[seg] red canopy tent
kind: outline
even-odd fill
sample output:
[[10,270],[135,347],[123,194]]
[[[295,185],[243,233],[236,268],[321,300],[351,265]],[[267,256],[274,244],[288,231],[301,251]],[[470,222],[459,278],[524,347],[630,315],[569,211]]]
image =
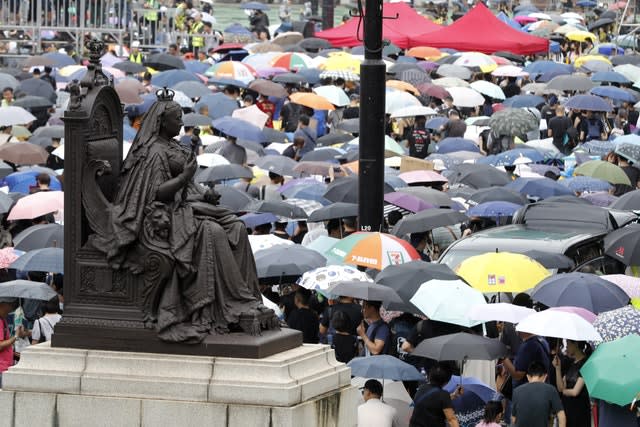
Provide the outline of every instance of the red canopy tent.
[[[411,39],[422,34],[441,29],[442,27],[422,16],[409,6],[403,2],[399,3],[383,3],[383,16],[388,17],[394,17],[397,13],[398,19],[383,19],[383,38],[389,40],[397,46],[403,49],[413,45]],[[363,24],[357,16],[349,20],[340,26],[317,33],[313,36],[329,41],[334,47],[351,47],[361,45],[363,37]]]
[[410,40],[411,46],[427,46],[439,48],[450,48],[462,51],[476,51],[489,54],[498,51],[507,51],[517,54],[523,55],[539,53],[548,51],[549,41],[543,38],[532,36],[516,29],[501,21],[482,3],[478,3],[473,9],[450,25],[434,32],[427,32]]

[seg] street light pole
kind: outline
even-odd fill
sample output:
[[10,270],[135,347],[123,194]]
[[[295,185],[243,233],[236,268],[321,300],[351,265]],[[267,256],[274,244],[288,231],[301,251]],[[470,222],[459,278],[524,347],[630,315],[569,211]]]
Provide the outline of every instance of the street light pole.
[[364,32],[365,59],[360,68],[359,164],[359,222],[361,231],[381,231],[383,223],[384,171],[384,139],[385,117],[385,75],[386,69],[382,57],[383,44],[382,36],[383,5],[382,0],[366,0],[364,14],[362,20]]

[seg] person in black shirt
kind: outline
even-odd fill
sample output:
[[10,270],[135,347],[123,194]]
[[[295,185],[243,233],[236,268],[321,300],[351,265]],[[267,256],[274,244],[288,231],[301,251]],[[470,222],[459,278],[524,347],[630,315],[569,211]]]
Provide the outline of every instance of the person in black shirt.
[[515,77],[508,77],[508,82],[506,86],[503,91],[506,98],[509,98],[520,94],[521,93],[521,89],[520,88],[517,84],[516,79]]
[[419,388],[414,400],[414,410],[411,417],[409,427],[446,427],[447,423],[451,427],[460,427],[452,405],[452,399],[458,396],[462,393],[462,389],[457,389],[453,395],[442,389],[451,379],[451,373],[443,364],[436,364],[429,372],[429,383]]
[[569,154],[574,146],[572,139],[568,133],[569,129],[573,126],[571,120],[565,116],[564,106],[557,106],[555,111],[556,113],[555,117],[550,119],[547,125],[547,132],[548,136],[553,138],[553,144],[558,150],[564,154]]
[[339,311],[344,312],[348,320],[348,327],[345,331],[352,335],[356,335],[356,330],[362,321],[363,320],[362,307],[358,304],[354,303],[353,298],[349,297],[340,297],[339,301],[335,304],[331,305],[324,310],[320,324],[319,331],[321,335],[334,335],[335,326],[331,324],[331,320],[335,312]]
[[300,330],[303,334],[303,343],[313,344],[317,344],[319,341],[318,333],[319,329],[319,322],[317,314],[309,308],[309,304],[312,292],[304,288],[299,288],[295,294],[295,303],[296,309],[291,312],[287,321],[288,325],[293,329]]
[[284,150],[282,154],[283,156],[288,157],[295,160],[299,160],[299,153],[304,145],[305,141],[303,137],[299,136],[294,137],[293,143]]
[[333,335],[331,345],[335,352],[336,360],[343,363],[347,363],[357,355],[358,349],[358,343],[357,336],[350,334],[348,330],[350,326],[350,320],[343,311],[336,311],[331,318],[331,322],[335,330],[335,334]]
[[423,159],[428,156],[428,150],[430,142],[430,135],[425,127],[426,123],[426,116],[415,116],[415,123],[413,129],[408,138],[409,154],[412,157]]

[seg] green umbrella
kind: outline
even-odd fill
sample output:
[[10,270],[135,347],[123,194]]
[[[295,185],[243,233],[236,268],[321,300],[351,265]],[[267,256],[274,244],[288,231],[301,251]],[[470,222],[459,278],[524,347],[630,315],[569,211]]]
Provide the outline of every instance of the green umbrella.
[[631,182],[625,172],[618,166],[606,161],[598,160],[592,160],[584,163],[577,167],[574,172],[575,175],[579,175],[588,176],[606,181],[612,184],[620,184],[631,185]]
[[597,349],[581,369],[581,373],[587,387],[590,397],[599,399],[622,406],[631,403],[640,389],[640,340],[640,336],[633,334],[614,341],[600,344]]
[[492,115],[489,124],[493,133],[499,136],[519,136],[526,135],[528,132],[539,129],[539,120],[534,113],[522,108],[508,108],[497,112]]

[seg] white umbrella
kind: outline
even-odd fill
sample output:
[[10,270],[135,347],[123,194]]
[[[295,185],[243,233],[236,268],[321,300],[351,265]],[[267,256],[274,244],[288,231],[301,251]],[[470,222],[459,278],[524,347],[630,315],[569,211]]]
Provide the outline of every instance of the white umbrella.
[[584,20],[584,17],[581,15],[577,13],[573,12],[562,13],[561,17],[567,19],[574,19],[582,21]]
[[521,67],[510,65],[504,65],[506,66],[501,66],[494,70],[491,74],[495,76],[504,77],[521,77],[528,76],[528,73],[523,71]]
[[391,118],[416,117],[414,116],[429,116],[438,114],[434,109],[424,106],[411,106],[402,108],[394,112],[391,116]]
[[[63,160],[64,160],[64,144],[59,145],[55,150],[53,150],[51,154],[52,154],[58,157]],[[130,149],[132,144],[128,142],[123,142],[123,148],[122,153],[123,159],[125,159]]]
[[449,92],[453,99],[453,104],[460,107],[475,107],[484,104],[485,100],[483,96],[477,91],[471,88],[459,87],[455,87],[451,88],[448,88],[448,93]]
[[199,155],[196,159],[199,166],[208,167],[212,167],[214,166],[230,164],[230,163],[227,159],[220,155],[212,153],[206,153]]
[[535,13],[531,13],[527,16],[541,20],[547,20],[551,21],[552,19],[553,18],[549,15],[544,13],[538,12],[533,12]]
[[386,93],[385,102],[385,111],[387,114],[391,114],[403,108],[414,106],[420,106],[422,105],[416,97],[412,95],[407,92],[396,90],[391,89],[387,89]]
[[480,93],[490,97],[491,98],[499,100],[505,100],[505,95],[502,89],[497,85],[493,83],[483,80],[479,80],[471,83],[471,88]]
[[599,341],[603,340],[592,324],[579,315],[572,312],[556,310],[543,310],[545,311],[535,313],[521,321],[516,327],[516,331],[529,333],[542,336],[568,339],[576,341]]
[[469,83],[459,78],[455,77],[445,77],[432,80],[432,84],[445,88],[460,87],[470,87]]
[[201,14],[201,20],[204,22],[208,22],[212,24],[216,24],[217,22],[216,18],[212,15],[208,13],[204,12],[200,12]]
[[256,105],[252,105],[252,106],[234,110],[232,114],[232,117],[241,119],[261,129],[263,128],[265,124],[269,117],[268,115],[259,109]]
[[343,89],[333,85],[327,85],[325,86],[320,86],[313,89],[313,92],[329,101],[332,104],[339,107],[346,106],[350,104],[350,100],[348,96]]
[[473,306],[486,304],[483,294],[479,291],[471,287],[461,280],[440,280],[434,279],[422,284],[418,290],[410,300],[416,307],[430,319],[459,325],[469,327],[474,326],[482,322],[470,319],[468,315],[469,311]]
[[622,64],[624,65],[619,65],[613,68],[613,71],[620,73],[628,79],[634,82],[640,80],[640,67],[630,64]]
[[194,102],[184,93],[180,91],[174,91],[174,94],[173,101],[177,103],[183,108],[193,108],[194,104]]
[[28,111],[21,107],[13,106],[0,107],[0,126],[8,126],[28,124],[29,123],[36,120],[36,117],[34,116]]
[[515,305],[508,303],[492,303],[494,304],[479,305],[472,307],[469,313],[469,317],[474,320],[485,321],[500,321],[514,323],[518,323],[525,318],[535,313],[535,310],[528,308]]
[[267,249],[277,245],[288,244],[295,244],[292,241],[283,239],[272,234],[265,235],[250,235],[248,236],[252,251],[254,254],[258,251],[263,249]]
[[552,153],[559,153],[559,150],[553,144],[553,138],[545,138],[547,139],[530,140],[525,143],[525,145],[531,147],[541,149],[548,151]]
[[460,65],[447,64],[443,64],[436,70],[436,74],[443,77],[453,77],[458,78],[464,80],[471,78],[471,71],[464,66]]

